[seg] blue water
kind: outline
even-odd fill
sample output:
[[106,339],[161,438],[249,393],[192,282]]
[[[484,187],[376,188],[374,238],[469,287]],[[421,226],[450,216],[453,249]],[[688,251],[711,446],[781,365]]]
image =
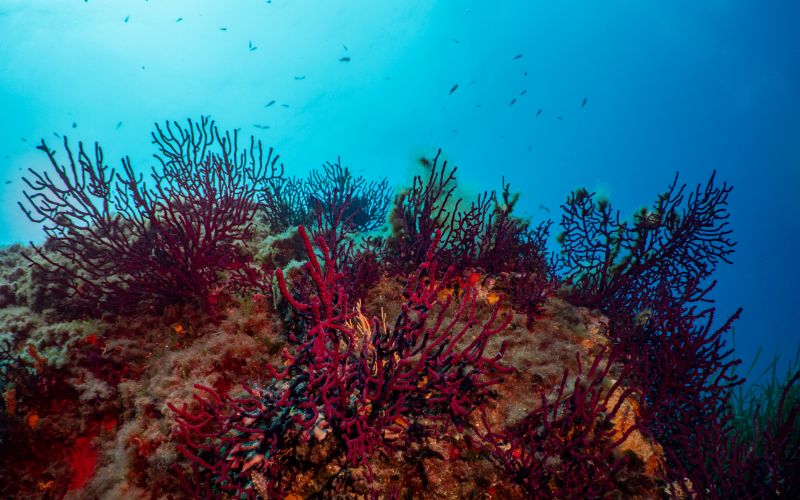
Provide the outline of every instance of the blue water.
[[735,188],[731,198],[732,227],[739,242],[732,266],[721,268],[716,296],[721,316],[741,305],[746,309],[736,327],[737,353],[747,364],[761,345],[767,357],[780,352],[786,365],[798,345],[796,314],[800,282],[800,215],[797,196],[800,179],[800,3],[788,0],[756,1],[429,1],[162,1],[0,0],[0,244],[42,238],[15,206],[22,188],[21,169],[44,166],[44,156],[33,148],[44,137],[53,148],[61,142],[53,133],[102,144],[111,163],[128,154],[142,170],[150,164],[149,134],[153,122],[211,114],[224,127],[256,135],[277,148],[290,172],[301,174],[338,155],[356,171],[402,184],[412,176],[414,160],[439,148],[460,167],[460,183],[470,191],[497,188],[503,175],[524,195],[520,208],[537,220],[554,217],[569,191],[581,185],[607,194],[624,215],[653,200],[678,170],[689,185],[705,181],[713,169]]

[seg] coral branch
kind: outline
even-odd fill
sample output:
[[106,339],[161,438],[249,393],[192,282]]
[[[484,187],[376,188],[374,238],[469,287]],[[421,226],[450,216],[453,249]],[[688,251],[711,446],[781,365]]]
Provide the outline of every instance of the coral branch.
[[92,160],[81,143],[76,157],[64,139],[69,165],[60,165],[51,149],[43,142],[38,148],[46,153],[56,180],[47,172],[30,171],[31,177],[26,182],[30,190],[25,192],[27,203],[19,205],[31,220],[42,224],[48,239],[44,247],[33,245],[32,263],[71,290],[73,298],[86,309],[128,311],[149,306],[159,307],[176,302],[198,302],[205,305],[210,290],[221,283],[223,270],[241,267],[245,257],[239,249],[249,233],[256,207],[253,201],[261,185],[269,179],[282,175],[271,150],[264,156],[261,144],[251,139],[250,148],[238,149],[237,134],[221,134],[213,122],[203,117],[200,123],[190,121],[185,129],[176,123],[157,130],[153,135],[161,167],[151,169],[149,186],[135,172],[129,160],[123,159],[123,172],[118,174],[104,163],[101,148],[96,144]]

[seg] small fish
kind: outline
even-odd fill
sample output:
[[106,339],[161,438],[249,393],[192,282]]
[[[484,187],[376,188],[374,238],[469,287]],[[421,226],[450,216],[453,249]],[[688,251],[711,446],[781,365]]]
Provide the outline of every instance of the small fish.
[[57,132],[54,131],[53,133],[57,138],[61,138],[61,134],[60,136]]
[[252,41],[249,41],[248,43],[248,47],[250,51],[254,51],[258,48],[257,47],[253,45]]
[[523,54],[518,54],[511,59],[513,60],[517,60],[522,58],[523,56]]
[[77,123],[75,122],[72,123],[72,128],[76,128],[77,127]]
[[282,104],[281,106],[285,108],[289,108],[289,105],[287,104]]
[[519,95],[520,96],[525,95],[527,92],[527,90],[523,90]]
[[529,145],[527,150],[530,152],[532,148],[532,145]]
[[9,180],[5,181],[5,184],[11,184],[11,182],[12,181]]
[[28,142],[26,138],[25,139],[24,137],[20,139],[24,142]]
[[177,23],[182,21],[183,19],[184,18],[180,17],[178,18],[177,18],[175,22]]
[[264,106],[265,108],[268,107],[272,106],[276,101],[274,100],[272,100]]
[[589,98],[584,97],[581,105],[581,108],[584,108],[586,106],[587,102],[587,99]]
[[524,76],[527,76],[528,74],[528,72],[524,72]]
[[339,62],[348,62],[352,59],[348,56],[344,56],[339,59]]
[[509,104],[509,106],[511,106],[516,103],[517,99],[515,98],[513,98]]
[[558,121],[559,120],[563,120],[563,117],[561,116],[557,116]]
[[145,70],[145,66],[144,65],[140,67],[142,68],[140,69]]
[[458,133],[458,129],[453,129],[452,132],[454,133]]
[[218,29],[221,31],[226,31],[229,29],[226,27],[222,27]]
[[125,17],[124,22],[124,23],[128,23],[129,19],[130,19],[130,15],[129,15]]
[[300,81],[305,79],[307,77],[304,75],[300,76],[295,76],[294,79]]
[[115,129],[116,130],[120,129],[120,126],[121,128],[123,122],[121,121],[119,121],[116,126]]
[[264,130],[271,128],[269,127],[271,126],[265,125],[254,124],[254,127]]
[[541,107],[537,112],[536,115],[537,117],[540,116],[543,110]]
[[543,211],[544,211],[549,214],[551,210],[542,204],[540,204],[538,208]]
[[458,44],[462,43],[457,39],[453,39],[453,42],[457,44]]
[[457,89],[458,88],[458,84],[454,84],[450,90],[448,95],[452,95]]
[[348,51],[349,50],[347,46],[343,44],[342,43],[342,47],[343,47],[345,51]]

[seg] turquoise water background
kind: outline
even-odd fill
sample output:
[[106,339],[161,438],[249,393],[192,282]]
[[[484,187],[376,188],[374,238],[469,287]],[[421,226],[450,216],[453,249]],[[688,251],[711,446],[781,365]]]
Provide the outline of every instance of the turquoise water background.
[[152,122],[212,115],[221,126],[257,136],[280,151],[289,173],[301,174],[341,155],[343,162],[365,176],[388,176],[395,186],[409,182],[418,158],[439,149],[460,168],[460,182],[467,192],[498,188],[503,175],[524,196],[519,207],[536,221],[559,216],[558,208],[572,189],[581,186],[607,194],[624,215],[654,200],[678,170],[689,185],[706,181],[712,170],[735,187],[731,199],[732,227],[739,242],[733,264],[718,271],[718,321],[741,305],[746,309],[736,328],[737,354],[748,363],[759,346],[789,362],[799,341],[796,315],[800,298],[800,29],[800,1],[458,1],[374,0],[332,1],[0,0],[0,244],[42,238],[16,207],[22,189],[21,176],[26,167],[44,167],[46,158],[34,148],[42,138],[61,151],[59,133],[73,140],[100,141],[110,164],[127,154],[140,169],[150,166]]

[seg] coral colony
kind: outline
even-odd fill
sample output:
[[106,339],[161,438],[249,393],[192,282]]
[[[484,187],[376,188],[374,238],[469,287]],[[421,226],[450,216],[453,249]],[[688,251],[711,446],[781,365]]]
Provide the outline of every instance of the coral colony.
[[60,153],[41,142],[49,165],[28,171],[22,209],[48,236],[43,244],[4,249],[0,255],[0,355],[2,496],[24,498],[510,498],[747,498],[800,498],[800,373],[788,379],[768,408],[753,410],[752,421],[742,424],[732,402],[733,389],[743,383],[726,339],[739,312],[718,322],[710,297],[715,269],[734,252],[725,209],[731,188],[712,178],[692,191],[675,180],[651,207],[624,221],[607,200],[582,189],[569,194],[562,208],[559,254],[547,252],[550,221],[535,227],[514,212],[519,197],[503,179],[498,190],[465,197],[457,190],[456,171],[440,154],[419,160],[422,173],[395,194],[387,183],[356,176],[338,160],[303,178],[287,176],[277,154],[253,138],[245,142],[206,119],[157,125],[152,135],[156,165],[144,176],[124,158],[118,171],[106,164],[101,147],[65,142]]

